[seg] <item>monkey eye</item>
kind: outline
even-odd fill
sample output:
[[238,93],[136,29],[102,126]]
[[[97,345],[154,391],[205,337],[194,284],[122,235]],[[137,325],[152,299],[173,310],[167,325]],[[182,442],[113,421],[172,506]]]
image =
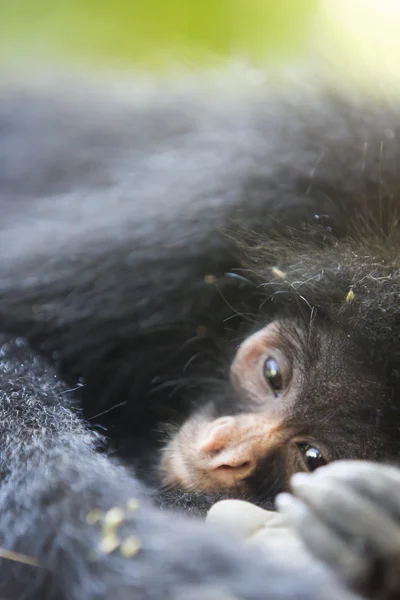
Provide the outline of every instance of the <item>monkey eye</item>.
[[299,444],[299,447],[303,455],[304,460],[308,470],[311,472],[327,464],[327,460],[323,457],[321,453],[317,448],[312,446],[308,444]]
[[264,361],[263,371],[264,377],[272,390],[275,396],[277,396],[282,393],[284,386],[283,377],[281,369],[277,361],[273,357],[269,357]]

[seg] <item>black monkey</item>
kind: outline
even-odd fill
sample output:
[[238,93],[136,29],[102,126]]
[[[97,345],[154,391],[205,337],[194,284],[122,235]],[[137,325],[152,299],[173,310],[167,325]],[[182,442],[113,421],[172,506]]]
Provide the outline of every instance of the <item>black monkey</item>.
[[242,496],[262,503],[287,485],[292,474],[301,471],[312,471],[339,457],[384,458],[392,446],[390,434],[393,426],[382,422],[377,411],[391,412],[384,389],[379,386],[377,373],[372,370],[367,356],[350,340],[342,329],[330,326],[316,317],[307,323],[288,317],[272,322],[247,338],[240,346],[231,367],[232,388],[226,385],[227,391],[218,395],[210,393],[210,401],[196,410],[177,431],[172,430],[172,437],[162,452],[161,479],[168,488],[211,493],[231,492],[236,498]]
[[[3,88],[0,179],[3,213],[0,241],[3,259],[0,272],[0,315],[7,329],[25,336],[56,365],[72,387],[82,382],[80,394],[86,418],[103,426],[120,455],[137,459],[141,473],[153,475],[152,434],[166,423],[177,423],[212,400],[210,419],[261,410],[275,434],[267,448],[254,448],[250,481],[244,493],[263,504],[285,487],[293,471],[337,458],[383,458],[397,440],[397,423],[390,409],[396,385],[397,313],[395,272],[397,195],[397,112],[388,102],[346,98],[299,84],[295,100],[284,91],[266,91],[260,84],[232,96],[227,92],[207,98],[209,89],[143,93],[131,93],[129,102],[115,93],[87,89],[68,95],[65,83]],[[261,366],[233,368],[233,387],[227,383],[229,367],[241,339],[273,322],[280,333],[259,352]],[[274,401],[271,386],[258,389],[261,403],[244,391],[240,379],[258,377],[265,360],[279,356],[276,366],[284,376],[281,400]],[[210,487],[196,481],[183,488]]]
[[[0,443],[1,454],[0,527],[0,594],[5,598],[59,599],[108,598],[124,599],[233,598],[293,598],[297,588],[302,590],[298,597],[334,599],[340,595],[351,600],[353,595],[340,588],[330,573],[318,566],[306,576],[293,566],[280,565],[245,548],[232,549],[232,544],[198,524],[151,507],[146,490],[121,467],[97,453],[98,436],[85,430],[65,387],[52,369],[19,338],[13,340],[2,338],[0,350],[0,413],[2,433]],[[273,580],[266,585],[265,569],[273,572]],[[321,591],[324,585],[332,586],[325,595]]]
[[[381,459],[397,456],[398,332],[398,226],[397,125],[400,115],[396,105],[308,87],[305,82],[285,93],[249,83],[234,93],[187,88],[176,91],[141,91],[125,98],[102,87],[89,91],[75,82],[70,93],[67,83],[41,84],[2,84],[0,103],[0,199],[3,213],[0,228],[0,316],[3,332],[27,337],[32,347],[21,365],[16,343],[4,348],[6,378],[4,431],[3,546],[37,559],[44,568],[32,566],[32,597],[127,596],[132,587],[139,597],[161,597],[148,574],[162,558],[152,549],[174,547],[161,582],[165,597],[177,595],[182,584],[216,582],[242,598],[306,596],[329,594],[316,573],[304,583],[283,573],[288,588],[276,577],[277,590],[265,587],[263,560],[242,560],[244,549],[233,552],[197,527],[144,505],[143,527],[126,507],[139,484],[122,469],[94,452],[93,438],[52,383],[53,373],[44,377],[41,353],[69,386],[83,385],[74,395],[88,422],[105,428],[110,448],[151,482],[158,429],[166,422],[180,423],[195,408],[211,427],[211,452],[227,452],[217,476],[198,478],[194,462],[188,476],[163,481],[179,490],[161,495],[158,502],[200,512],[220,493],[232,494],[230,469],[244,468],[244,489],[232,490],[266,506],[287,485],[290,474],[340,457]],[[133,567],[121,553],[123,540],[85,523],[96,508],[106,510],[123,506],[131,552],[137,553]],[[235,465],[230,452],[247,439],[247,424],[254,416],[275,418],[273,444],[251,446]],[[3,595],[15,597],[31,582],[13,562]],[[244,341],[232,368],[232,384],[227,376],[237,344],[255,330],[255,336]],[[224,418],[224,441],[216,440],[214,421]],[[12,442],[33,434],[34,448]],[[384,577],[378,587],[367,591],[387,591]],[[256,367],[248,350],[258,348]],[[250,373],[260,385],[254,395]]]
[[[97,452],[98,435],[84,429],[70,394],[54,372],[21,338],[13,340],[2,337],[0,350],[2,435],[1,439],[2,467],[0,531],[2,543],[0,591],[5,598],[49,598],[53,599],[114,598],[229,599],[335,599],[354,600],[361,597],[340,586],[331,573],[317,562],[306,571],[291,562],[279,564],[274,559],[226,539],[192,521],[152,507],[145,489],[121,467]],[[312,549],[335,568],[342,578],[371,597],[390,598],[398,594],[398,540],[400,533],[398,518],[397,488],[400,478],[398,470],[380,465],[359,463],[337,463],[338,468],[321,479],[325,486],[314,485],[296,485],[295,490],[317,515],[285,506],[285,510]],[[331,512],[321,514],[320,500],[329,500]],[[377,535],[376,522],[385,524],[384,535]],[[346,501],[339,502],[335,496],[338,486]],[[369,543],[361,548],[359,540]],[[316,529],[317,537],[309,536]],[[347,507],[347,495],[352,500]]]

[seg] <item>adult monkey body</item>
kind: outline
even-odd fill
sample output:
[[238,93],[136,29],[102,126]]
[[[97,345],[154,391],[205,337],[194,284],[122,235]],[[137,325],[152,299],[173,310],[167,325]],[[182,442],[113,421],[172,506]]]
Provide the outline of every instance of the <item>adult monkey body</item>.
[[[103,425],[122,456],[140,463],[152,448],[150,431],[212,398],[217,409],[213,418],[249,410],[240,403],[232,413],[233,392],[227,383],[227,370],[239,338],[271,322],[289,323],[299,339],[308,341],[297,352],[298,390],[287,420],[311,441],[327,447],[328,458],[383,458],[397,454],[398,332],[398,143],[396,138],[400,111],[389,103],[346,97],[302,86],[284,94],[248,82],[246,91],[210,97],[210,89],[133,95],[129,102],[105,90],[69,94],[66,86],[3,85],[0,104],[0,193],[2,202],[0,288],[0,311],[4,333],[28,337],[33,351],[19,339],[2,346],[3,361],[1,522],[2,547],[36,558],[41,566],[4,561],[1,594],[10,599],[31,588],[31,598],[131,598],[174,598],[208,582],[241,598],[328,597],[325,572],[294,573],[266,577],[266,563],[203,532],[198,526],[162,514],[140,499],[140,511],[129,510],[131,498],[142,494],[136,481],[95,451],[96,437],[86,432],[71,409],[81,398],[86,416]],[[398,591],[395,542],[374,544],[374,520],[369,518],[365,536],[369,544],[362,560],[367,572],[363,591],[386,597],[387,577],[377,578],[373,566],[390,564],[389,593]],[[263,505],[288,484],[279,443],[265,465],[257,464],[257,479],[247,492]],[[106,511],[117,505],[125,509],[117,541],[91,522],[95,507]],[[397,514],[383,475],[381,489],[371,494],[374,514],[385,515],[396,524]],[[43,353],[69,385],[82,376],[84,385],[72,402],[37,353]],[[349,527],[357,520],[357,511],[350,517],[332,502],[350,546],[360,532]],[[197,495],[172,494],[174,504],[194,509],[202,502]],[[149,576],[168,555],[158,588]],[[341,570],[333,551],[322,555]],[[322,517],[304,491],[298,494]]]

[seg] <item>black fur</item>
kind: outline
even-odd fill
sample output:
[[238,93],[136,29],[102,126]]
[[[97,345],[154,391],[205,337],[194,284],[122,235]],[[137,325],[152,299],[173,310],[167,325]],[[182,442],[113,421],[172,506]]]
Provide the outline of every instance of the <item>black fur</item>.
[[[355,432],[363,441],[348,447],[348,457],[397,457],[399,252],[397,214],[400,207],[398,166],[400,110],[397,104],[299,85],[284,92],[249,81],[227,90],[199,85],[175,90],[138,87],[125,93],[68,82],[2,85],[0,100],[0,197],[2,212],[0,227],[0,326],[5,334],[26,336],[33,350],[20,341],[3,346],[2,440],[4,473],[0,493],[2,546],[39,558],[44,569],[3,561],[4,576],[0,589],[5,598],[64,598],[174,598],[183,584],[219,585],[242,598],[333,598],[324,572],[299,575],[283,568],[270,577],[270,564],[242,548],[235,551],[197,525],[150,507],[141,486],[129,473],[100,453],[108,450],[143,473],[150,469],[160,423],[176,421],[226,379],[227,367],[239,340],[253,327],[279,315],[299,318],[311,336],[327,330],[336,352],[345,358],[331,366],[346,372],[347,351],[360,366],[348,379],[350,395],[337,431],[334,411],[317,417],[329,421],[326,435],[338,434],[338,445]],[[144,498],[138,514],[130,515],[122,533],[136,532],[144,547],[131,562],[115,554],[89,560],[100,539],[100,531],[84,522],[89,510],[123,504],[132,496]],[[69,387],[87,422],[106,433],[106,443],[85,429],[61,383],[54,384],[53,368]],[[186,494],[164,494],[157,502],[197,512],[198,499]],[[304,389],[302,407],[308,406],[310,388],[316,400],[332,395],[315,384],[328,374],[320,372]],[[307,344],[307,359],[312,368],[318,344]]]
[[[1,548],[14,550],[38,561],[39,565],[29,565],[6,558],[1,560],[0,593],[6,599],[27,598],[42,599],[125,598],[150,599],[188,597],[196,591],[207,598],[207,586],[211,587],[210,595],[231,592],[241,598],[293,598],[293,582],[288,582],[288,575],[301,582],[302,592],[297,597],[320,598],[321,584],[332,583],[329,575],[316,565],[314,574],[303,576],[300,572],[261,558],[254,552],[243,549],[235,551],[229,541],[225,542],[196,524],[152,508],[146,490],[122,468],[96,453],[97,436],[85,430],[70,401],[68,392],[45,362],[33,353],[22,339],[1,344],[0,372],[2,481],[0,493],[1,511],[0,518]],[[118,550],[113,554],[104,554],[99,546],[104,536],[101,524],[87,524],[87,516],[95,509],[107,510],[114,507],[125,509],[125,518],[118,531],[122,541],[132,534],[138,537],[142,546],[134,558],[124,558]],[[275,576],[266,589],[265,569],[271,569]],[[127,509],[127,501],[139,500],[139,507],[134,511]],[[333,590],[325,597],[335,598]]]

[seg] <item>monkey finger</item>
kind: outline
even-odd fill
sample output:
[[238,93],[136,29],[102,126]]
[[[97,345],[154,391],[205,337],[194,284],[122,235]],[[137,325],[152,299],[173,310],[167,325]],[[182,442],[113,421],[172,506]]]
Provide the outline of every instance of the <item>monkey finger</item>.
[[394,466],[374,462],[359,460],[336,460],[316,470],[312,474],[313,477],[318,477],[330,474],[335,474],[343,476],[345,478],[350,478],[357,472],[364,474],[367,476],[375,476],[376,472],[384,473],[395,481],[400,482],[400,470]]
[[296,474],[291,481],[291,486],[294,494],[302,500],[316,515],[345,539],[354,540],[358,545],[360,541],[373,551],[379,555],[387,556],[400,555],[400,528],[395,526],[392,518],[384,512],[370,500],[364,497],[341,482],[321,477],[313,477],[303,474]]
[[337,573],[347,581],[356,584],[365,579],[370,567],[368,560],[354,549],[346,544],[344,540],[306,506],[303,501],[288,494],[284,493],[277,496],[276,501],[277,508],[285,517],[288,523],[300,537],[311,553],[318,559],[324,562],[334,569]]
[[242,539],[250,538],[266,527],[269,530],[286,528],[283,517],[274,511],[267,511],[251,503],[240,500],[225,499],[218,502],[213,505],[208,512],[206,522],[214,524],[229,531]]
[[400,474],[399,470],[393,467],[374,463],[351,461],[353,462],[338,461],[315,472],[315,477],[322,478],[328,478],[336,482],[336,486],[341,482],[375,503],[383,510],[387,510],[396,520],[400,520]]

